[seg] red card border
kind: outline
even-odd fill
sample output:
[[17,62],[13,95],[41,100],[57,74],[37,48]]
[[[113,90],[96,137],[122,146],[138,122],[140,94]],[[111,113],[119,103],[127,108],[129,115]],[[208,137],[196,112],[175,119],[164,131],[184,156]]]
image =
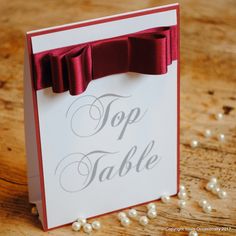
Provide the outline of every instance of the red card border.
[[[31,39],[32,37],[45,34],[61,31],[93,25],[113,21],[135,17],[154,13],[167,11],[172,10],[176,10],[177,16],[177,22],[178,34],[177,39],[178,43],[177,54],[178,52],[177,58],[178,62],[177,75],[177,192],[179,189],[180,167],[180,136],[179,138],[180,132],[180,22],[179,5],[178,4],[159,8],[146,10],[139,12],[133,12],[122,15],[115,16],[107,18],[99,19],[66,26],[51,29],[47,29],[37,32],[28,33],[26,36],[28,51],[29,60],[30,66],[30,72],[31,78],[32,92],[34,111],[35,124],[36,132],[36,139],[38,155],[39,170],[40,176],[40,184],[42,200],[43,217],[42,222],[43,220],[43,227],[44,231],[50,230],[64,226],[64,225],[48,229],[46,206],[45,190],[42,158],[41,145],[40,133],[39,124],[38,109],[36,92],[33,85],[33,75],[32,62],[33,57]],[[133,207],[135,207],[130,205],[130,207],[106,213],[92,217],[97,217]],[[149,203],[147,202],[136,205],[137,206]]]

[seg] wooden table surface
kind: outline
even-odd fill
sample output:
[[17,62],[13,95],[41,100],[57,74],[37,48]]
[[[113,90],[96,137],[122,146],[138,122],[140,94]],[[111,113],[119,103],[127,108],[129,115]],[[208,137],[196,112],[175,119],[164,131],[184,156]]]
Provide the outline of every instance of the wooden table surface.
[[[189,197],[187,208],[180,211],[177,207],[177,199],[172,199],[172,203],[166,206],[158,201],[158,218],[152,221],[145,229],[134,222],[129,228],[120,227],[115,214],[109,215],[99,218],[103,225],[102,230],[92,234],[97,236],[116,235],[185,235],[189,233],[181,231],[181,227],[191,228],[198,227],[203,230],[198,235],[236,235],[236,32],[235,28],[236,18],[236,0],[217,0],[213,1],[199,0],[182,0],[181,5],[181,182],[186,185]],[[30,30],[93,18],[170,3],[173,1],[135,0],[59,0],[43,1],[0,0],[0,124],[0,224],[0,235],[77,235],[69,226],[44,233],[37,218],[31,215],[27,197],[26,162],[25,158],[23,112],[23,66],[24,36],[25,32]],[[229,194],[228,199],[222,200],[203,189],[211,176],[218,177],[221,185]],[[207,139],[203,137],[202,132],[208,128],[213,130],[215,135],[221,132],[226,135],[226,142],[222,144],[214,138]],[[197,204],[197,200],[204,197],[208,198],[214,209],[211,214],[203,213]],[[195,149],[190,148],[189,143],[192,138],[200,141],[201,145]],[[213,115],[218,112],[222,112],[226,115],[222,121],[216,121]],[[180,232],[172,232],[171,227],[179,227]],[[145,212],[145,206],[137,207],[140,212]],[[213,231],[224,227],[224,231]]]

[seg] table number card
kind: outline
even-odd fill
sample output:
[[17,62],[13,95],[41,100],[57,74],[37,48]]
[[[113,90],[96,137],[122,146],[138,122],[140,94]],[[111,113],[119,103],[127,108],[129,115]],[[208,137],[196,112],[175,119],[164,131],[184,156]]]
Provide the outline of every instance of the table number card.
[[29,201],[37,205],[42,226],[46,230],[73,222],[78,217],[90,218],[149,202],[158,199],[164,194],[175,195],[178,190],[179,172],[178,168],[179,90],[179,21],[178,4],[173,4],[99,19],[35,31],[27,33],[25,60],[25,123],[28,170]]

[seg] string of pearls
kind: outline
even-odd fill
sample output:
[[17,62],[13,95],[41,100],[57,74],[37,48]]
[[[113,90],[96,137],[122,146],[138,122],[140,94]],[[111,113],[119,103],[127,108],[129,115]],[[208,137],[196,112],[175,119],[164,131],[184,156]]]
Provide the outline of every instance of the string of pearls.
[[82,228],[84,232],[88,234],[92,232],[94,230],[99,230],[101,227],[101,223],[98,221],[93,221],[91,224],[87,222],[88,221],[84,218],[79,218],[74,222],[72,224],[72,230],[75,231],[80,231],[81,229]]
[[187,204],[186,198],[187,200],[187,194],[186,189],[184,185],[180,185],[178,195],[179,200],[178,201],[178,207],[181,209],[185,208]]
[[212,192],[212,193],[216,195],[220,198],[222,199],[227,197],[227,192],[224,190],[220,188],[218,181],[216,177],[212,177],[208,183],[207,182],[206,188],[207,190]]
[[155,203],[150,203],[146,206],[147,208],[147,214],[145,215],[139,215],[136,209],[133,208],[129,210],[127,214],[124,212],[119,212],[117,216],[118,220],[119,220],[121,225],[124,227],[126,227],[130,225],[131,224],[131,220],[130,219],[138,221],[140,225],[145,226],[149,224],[149,220],[153,219],[157,217],[157,211]]
[[152,219],[156,217],[157,215],[157,214],[154,208],[153,209],[153,205],[147,205],[148,209],[147,216],[145,215],[139,216],[137,211],[135,210],[137,209],[130,209],[128,212],[128,217],[125,212],[122,212],[118,213],[117,217],[120,222],[120,224],[124,227],[128,227],[131,223],[131,222],[130,218],[138,221],[140,225],[144,226],[148,225],[149,221],[149,219]]
[[147,211],[148,209],[147,214],[147,215],[149,219],[153,219],[157,217],[157,211],[155,203],[149,203],[147,206]]
[[161,196],[161,201],[166,204],[171,202],[170,196],[166,195],[162,195],[164,196]]
[[121,212],[119,213],[118,214],[118,219],[120,222],[122,226],[126,227],[130,225],[131,223],[130,219],[128,218],[125,212]]
[[201,199],[199,202],[199,206],[202,208],[205,213],[210,213],[212,211],[212,207],[208,202],[206,199]]
[[[213,136],[211,135],[213,135],[211,130],[210,129],[206,129],[203,134],[205,138],[209,138]],[[225,140],[225,135],[222,133],[220,133],[216,135],[216,138],[219,140],[217,141],[224,142]],[[191,148],[195,148],[199,146],[199,141],[197,140],[191,140],[190,144]],[[219,121],[223,119],[224,115],[223,117],[223,113],[216,113],[215,115],[215,119]]]

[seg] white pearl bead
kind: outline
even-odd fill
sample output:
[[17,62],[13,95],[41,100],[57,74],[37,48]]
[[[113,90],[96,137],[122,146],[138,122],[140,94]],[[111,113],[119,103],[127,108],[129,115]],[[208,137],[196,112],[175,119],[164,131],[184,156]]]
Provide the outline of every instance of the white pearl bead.
[[204,133],[204,135],[207,139],[208,138],[212,136],[212,133],[210,129],[206,129]]
[[36,206],[33,206],[31,209],[31,214],[35,216],[39,215],[38,214],[38,211]]
[[215,177],[211,177],[210,182],[211,183],[215,184],[215,186],[218,182],[217,178]]
[[185,208],[187,203],[186,202],[185,200],[179,200],[178,203],[178,207],[181,209]]
[[222,199],[227,197],[227,192],[223,190],[220,190],[218,193],[218,197]]
[[122,220],[123,218],[127,218],[127,216],[125,212],[119,212],[117,217],[118,217],[119,220]]
[[148,211],[149,210],[154,209],[155,211],[156,207],[155,203],[149,203],[147,206]]
[[149,222],[148,218],[145,216],[141,216],[139,220],[139,223],[144,226],[146,226]]
[[78,222],[82,225],[80,226],[84,226],[87,222],[87,220],[86,219],[81,217],[82,218],[78,218],[77,221]]
[[81,228],[81,223],[80,223],[76,221],[76,223],[75,221],[72,225],[72,230],[77,231],[79,231]]
[[128,216],[133,219],[137,218],[138,214],[138,212],[134,209],[130,209],[128,212]]
[[184,199],[188,198],[187,197],[187,193],[184,191],[180,191],[178,194],[178,198],[183,200]]
[[225,140],[225,135],[223,134],[219,134],[217,137],[220,142],[224,142]]
[[219,186],[215,186],[212,190],[212,193],[217,195],[221,190]]
[[157,217],[157,211],[153,209],[150,209],[147,214],[147,216],[151,219],[153,219]]
[[212,209],[211,205],[208,204],[203,206],[203,210],[205,213],[209,213],[213,210]]
[[206,186],[206,188],[208,191],[212,191],[214,189],[215,185],[214,183],[208,182]]
[[216,115],[215,113],[215,118],[218,120],[222,120],[223,118],[223,114],[221,113],[217,113]]
[[191,236],[198,236],[198,233],[195,231],[190,231],[188,235]]
[[98,221],[93,221],[92,224],[92,228],[96,230],[99,230],[101,227],[101,223]]
[[121,219],[121,225],[125,227],[129,226],[130,224],[131,223],[129,218],[125,217]]
[[86,223],[83,227],[83,231],[86,233],[91,233],[93,229],[91,225],[91,224]]
[[170,200],[170,196],[164,195],[161,197],[162,202],[165,203],[169,203],[171,199]]
[[179,191],[185,191],[186,189],[184,185],[180,185],[179,187]]
[[203,199],[202,198],[199,202],[199,206],[202,207],[203,207],[208,204],[207,200]]
[[192,148],[196,148],[198,145],[199,144],[197,140],[192,140],[190,144],[190,145]]

